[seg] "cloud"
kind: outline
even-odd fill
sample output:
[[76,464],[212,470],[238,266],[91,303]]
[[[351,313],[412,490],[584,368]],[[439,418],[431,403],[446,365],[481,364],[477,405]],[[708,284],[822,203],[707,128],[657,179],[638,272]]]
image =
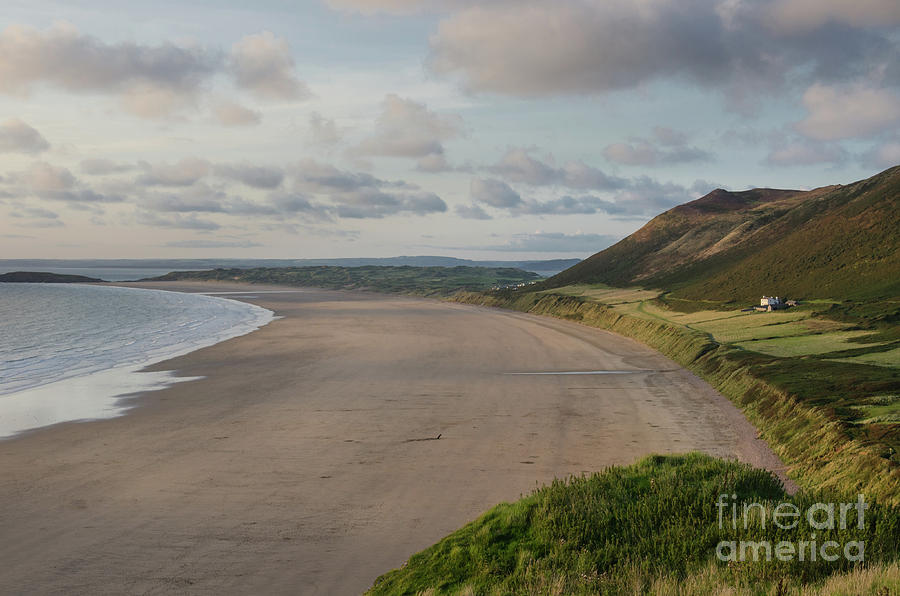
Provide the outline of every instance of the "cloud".
[[258,125],[261,121],[261,113],[234,102],[228,101],[224,101],[217,104],[213,109],[213,113],[218,122],[224,126],[232,127],[239,126],[253,126]]
[[247,163],[239,163],[237,164],[221,164],[214,166],[213,170],[216,176],[240,182],[250,187],[262,189],[274,189],[280,187],[285,175],[281,168],[251,165]]
[[309,118],[309,128],[311,139],[314,144],[329,147],[335,146],[340,142],[342,135],[335,122],[335,120],[326,118],[317,112],[313,112]]
[[867,165],[882,169],[900,165],[900,138],[896,138],[884,142],[874,147],[863,155],[862,160]]
[[619,237],[610,235],[577,233],[571,234],[548,232],[534,232],[536,233],[516,234],[507,244],[479,247],[483,250],[519,252],[561,252],[594,253],[604,249],[618,241]]
[[830,85],[816,84],[808,88],[803,96],[803,104],[808,112],[807,116],[795,126],[798,131],[812,139],[826,141],[869,136],[900,123],[900,95],[892,91],[857,83],[849,85]]
[[230,67],[238,87],[246,90],[261,98],[268,99],[293,100],[308,98],[310,93],[306,85],[296,77],[294,61],[287,41],[267,31],[246,36],[233,45],[230,58]]
[[12,118],[0,123],[0,152],[39,153],[48,149],[50,145],[47,141],[38,131],[21,120],[16,118]]
[[59,215],[52,211],[37,207],[26,207],[10,213],[10,217],[34,219],[58,219]]
[[[456,137],[461,134],[463,126],[462,119],[456,115],[448,115],[435,113],[422,104],[391,94],[385,97],[382,106],[382,111],[376,122],[374,133],[359,144],[354,151],[356,155],[418,158],[422,159],[444,154],[443,142]],[[419,165],[424,169],[430,165],[428,161],[420,161]]]
[[155,213],[144,211],[138,211],[136,215],[136,220],[139,224],[147,226],[160,227],[175,229],[186,229],[202,231],[213,231],[222,228],[218,223],[208,220],[201,219],[192,213],[188,215],[176,214],[172,216],[161,216]]
[[[896,0],[863,0],[858,12],[855,4],[834,0],[650,0],[638,2],[627,0],[543,2],[538,0],[496,0],[485,3],[459,3],[440,23],[431,40],[430,68],[436,73],[458,77],[467,90],[523,97],[542,97],[562,95],[593,95],[642,87],[658,81],[677,81],[723,92],[732,108],[745,111],[793,81],[837,81],[860,76],[899,61],[900,46],[890,26],[898,21]],[[808,21],[803,27],[782,27],[772,16],[774,10],[800,15]]]
[[377,178],[367,173],[342,171],[330,165],[304,159],[290,169],[296,189],[328,200],[331,204],[322,204],[326,211],[342,218],[381,218],[392,215],[423,215],[446,212],[447,204],[434,193],[424,191],[416,185],[403,181],[390,181]]
[[100,158],[86,159],[80,162],[80,170],[85,174],[95,176],[99,176],[129,172],[133,170],[137,167],[132,164],[128,164]]
[[485,220],[493,219],[483,208],[475,204],[471,205],[457,205],[455,209],[456,213],[462,218],[466,219]]
[[145,171],[137,180],[138,184],[146,186],[160,186],[181,187],[193,185],[209,173],[210,165],[206,160],[195,158],[185,158],[173,164],[164,163],[152,164],[145,162],[139,164]]
[[168,247],[183,248],[246,248],[259,247],[264,245],[253,241],[245,240],[230,241],[224,240],[185,240],[168,242],[164,246]]
[[669,128],[657,126],[653,130],[655,139],[635,138],[626,143],[615,143],[606,146],[603,151],[604,157],[609,161],[624,165],[632,165],[649,167],[656,166],[710,160],[711,156],[709,152],[687,145],[687,134]]
[[64,201],[75,203],[105,203],[120,202],[124,199],[116,194],[99,193],[80,182],[67,168],[55,166],[43,161],[31,163],[26,170],[10,174],[5,182],[12,186],[7,192],[12,196],[35,196],[42,199]]
[[23,184],[30,190],[36,193],[48,193],[70,190],[75,186],[76,179],[69,170],[63,167],[58,167],[42,161],[34,162],[24,171],[11,176],[14,181]]
[[804,140],[796,140],[777,145],[771,149],[765,160],[765,164],[777,166],[802,166],[829,163],[839,163],[845,161],[848,157],[847,152],[838,145],[830,143],[815,143]]
[[125,107],[140,116],[155,117],[190,102],[208,80],[222,68],[221,52],[198,47],[163,44],[154,46],[131,43],[108,44],[79,32],[73,25],[57,24],[45,31],[18,25],[9,26],[0,33],[0,92],[25,96],[38,84],[50,85],[74,92],[99,92],[121,94]]
[[889,27],[900,23],[900,5],[894,0],[856,0],[852,2],[845,0],[779,0],[767,3],[766,10],[767,22],[772,28],[784,32],[806,32],[830,23],[843,24],[858,28],[867,27]]
[[332,8],[348,12],[357,12],[370,15],[381,12],[391,14],[397,14],[402,15],[414,13],[420,9],[425,2],[422,0],[326,0],[326,3]]
[[493,179],[473,178],[470,187],[470,194],[474,203],[506,211],[513,216],[530,215],[588,215],[602,212],[619,219],[639,218],[656,214],[692,198],[698,185],[706,185],[698,180],[691,189],[672,183],[661,183],[644,175],[630,180],[609,199],[592,195],[564,196],[546,200],[523,198],[517,191],[501,180]]
[[579,161],[569,161],[559,168],[533,157],[530,149],[520,148],[510,148],[498,162],[486,169],[491,172],[513,182],[528,184],[534,186],[558,185],[574,189],[591,190],[609,190],[623,187],[628,182],[623,179],[611,176],[598,169]]
[[523,204],[523,200],[519,194],[503,181],[495,179],[473,178],[470,185],[470,193],[473,200],[495,208],[512,209],[517,207]]

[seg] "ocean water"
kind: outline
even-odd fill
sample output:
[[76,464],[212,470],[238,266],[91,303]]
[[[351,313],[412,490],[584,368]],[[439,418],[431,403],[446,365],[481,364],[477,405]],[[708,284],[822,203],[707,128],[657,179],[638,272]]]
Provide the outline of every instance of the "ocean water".
[[0,437],[9,436],[21,431],[66,421],[98,419],[122,414],[129,406],[121,396],[156,388],[181,380],[170,373],[146,373],[137,371],[151,364],[250,332],[269,322],[274,313],[258,306],[214,296],[139,289],[72,284],[0,284]]

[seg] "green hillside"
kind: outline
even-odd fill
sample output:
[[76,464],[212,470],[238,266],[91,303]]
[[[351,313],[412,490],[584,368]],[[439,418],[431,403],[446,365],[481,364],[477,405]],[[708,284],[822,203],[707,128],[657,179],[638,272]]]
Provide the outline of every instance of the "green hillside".
[[432,296],[448,295],[461,290],[484,290],[492,288],[525,286],[541,279],[538,274],[513,268],[501,268],[458,266],[453,267],[373,266],[354,267],[324,266],[296,267],[264,267],[245,269],[235,268],[204,271],[179,271],[142,281],[221,281],[251,283],[263,283],[348,290],[364,290]]
[[900,295],[900,165],[861,182],[803,191],[761,189],[739,192],[716,190],[704,197],[665,212],[622,241],[549,279],[542,287],[548,288],[579,284],[604,283],[616,286],[639,286],[671,290],[671,298],[732,303],[754,301],[764,294],[811,299],[882,300]]

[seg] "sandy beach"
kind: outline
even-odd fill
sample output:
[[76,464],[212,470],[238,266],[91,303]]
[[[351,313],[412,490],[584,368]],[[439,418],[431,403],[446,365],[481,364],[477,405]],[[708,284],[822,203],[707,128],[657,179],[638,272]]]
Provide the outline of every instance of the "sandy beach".
[[[277,287],[153,282],[141,286],[182,291],[249,292],[229,295],[274,310],[280,318],[257,331],[154,366],[154,370],[176,370],[179,376],[205,377],[134,398],[135,408],[124,417],[95,422],[62,424],[0,442],[0,561],[0,594],[358,594],[370,586],[374,579],[499,502],[512,500],[553,478],[598,471],[608,465],[631,463],[643,455],[697,450],[781,471],[779,462],[737,408],[695,376],[642,344],[610,333],[554,319],[420,299],[308,289],[281,293]],[[626,371],[622,374],[509,374]]]

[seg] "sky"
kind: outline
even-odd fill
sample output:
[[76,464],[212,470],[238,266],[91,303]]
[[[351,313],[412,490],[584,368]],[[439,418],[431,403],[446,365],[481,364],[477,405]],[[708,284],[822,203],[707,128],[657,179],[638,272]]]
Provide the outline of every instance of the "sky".
[[305,0],[213,1],[5,0],[0,22],[0,258],[307,258],[416,255],[513,260],[589,256],[638,229],[654,216],[717,188],[810,188],[862,179],[900,163],[900,2],[889,0]]

